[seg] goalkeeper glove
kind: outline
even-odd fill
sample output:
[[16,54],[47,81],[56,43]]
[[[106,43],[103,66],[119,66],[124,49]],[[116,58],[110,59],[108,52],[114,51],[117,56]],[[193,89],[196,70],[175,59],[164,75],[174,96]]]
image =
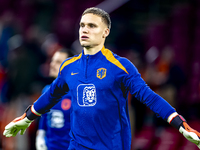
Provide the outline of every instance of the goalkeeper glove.
[[35,119],[41,115],[35,111],[33,107],[29,106],[26,110],[24,114],[22,116],[15,119],[6,126],[4,131],[3,134],[4,136],[9,137],[14,136],[12,137],[16,136],[19,131],[21,131],[20,135],[21,134],[22,135],[24,134],[26,130],[30,125],[33,121]]
[[36,150],[47,150],[47,147],[45,141],[45,137],[46,131],[41,129],[40,128],[37,132],[36,140],[35,147],[36,145]]
[[188,125],[186,121],[182,116],[175,112],[176,113],[171,114],[168,119],[169,120],[167,120],[169,124],[170,124],[179,130],[179,132],[183,134],[184,137],[193,143],[196,144],[199,149],[200,149],[200,133],[193,129]]

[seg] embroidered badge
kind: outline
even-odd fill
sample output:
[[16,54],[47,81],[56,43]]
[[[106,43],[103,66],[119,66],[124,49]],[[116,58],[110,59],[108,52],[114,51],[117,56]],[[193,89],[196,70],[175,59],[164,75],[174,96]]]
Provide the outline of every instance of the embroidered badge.
[[99,68],[97,71],[97,78],[102,79],[105,77],[106,77],[106,71],[108,71],[104,68]]

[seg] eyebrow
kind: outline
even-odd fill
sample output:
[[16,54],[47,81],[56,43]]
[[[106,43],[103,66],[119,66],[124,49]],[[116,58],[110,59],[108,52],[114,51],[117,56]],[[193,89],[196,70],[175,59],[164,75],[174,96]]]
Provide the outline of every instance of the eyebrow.
[[88,25],[91,25],[98,26],[96,23],[88,23]]
[[85,26],[83,27],[88,26],[90,28],[97,28],[99,25],[95,23],[80,23],[80,27]]
[[80,25],[84,24],[85,26],[85,24],[89,25],[93,25],[97,26],[97,24],[95,23],[88,23],[80,22]]

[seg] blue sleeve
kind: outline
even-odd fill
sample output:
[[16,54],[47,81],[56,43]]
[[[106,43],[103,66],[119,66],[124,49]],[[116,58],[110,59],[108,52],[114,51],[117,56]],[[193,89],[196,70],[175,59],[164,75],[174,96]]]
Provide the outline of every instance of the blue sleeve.
[[149,87],[141,77],[141,76],[136,67],[128,60],[124,58],[122,61],[122,62],[127,70],[128,72],[129,73],[125,75],[124,81],[123,81],[126,87],[128,87],[129,90],[132,95],[136,97],[136,99],[137,99],[151,109],[151,110],[164,119],[167,119],[171,113],[175,112],[175,109],[165,100],[149,88]]
[[47,124],[47,114],[44,114],[40,117],[38,129],[42,129],[46,131],[47,129],[46,122]]
[[[47,129],[46,122],[47,124],[47,114],[44,114],[39,118],[39,122],[38,129],[42,129],[46,131]],[[45,93],[50,87],[50,85],[47,85],[43,88],[42,93]]]
[[34,108],[38,113],[43,114],[47,112],[58,102],[63,98],[61,97],[68,93],[69,89],[67,84],[61,74],[59,74],[57,78],[53,81],[50,87],[47,91],[42,94],[34,104]]
[[50,87],[50,85],[46,85],[42,90],[42,94],[46,92]]

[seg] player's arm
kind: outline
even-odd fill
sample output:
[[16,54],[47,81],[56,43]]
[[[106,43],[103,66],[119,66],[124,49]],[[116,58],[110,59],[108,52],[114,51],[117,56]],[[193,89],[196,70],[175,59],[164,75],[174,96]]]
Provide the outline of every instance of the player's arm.
[[141,77],[136,68],[131,64],[127,62],[128,66],[129,67],[126,67],[129,73],[127,76],[127,79],[125,83],[129,87],[131,94],[133,94],[137,99],[143,103],[148,107],[154,112],[165,120],[167,120],[169,124],[170,124],[179,130],[179,132],[183,134],[185,138],[194,143],[198,146],[199,150],[200,148],[200,133],[190,127],[182,116],[180,116],[170,104],[165,100],[149,88]]
[[16,134],[20,131],[21,131],[21,135],[23,135],[25,131],[30,125],[34,120],[43,114],[49,111],[62,97],[64,95],[69,91],[69,89],[67,85],[63,80],[61,76],[59,76],[51,85],[51,86],[45,93],[41,95],[37,101],[32,105],[26,109],[26,110],[22,116],[15,119],[6,126],[4,131],[3,134],[4,135],[7,137],[16,136]]
[[126,88],[127,86],[129,90],[132,95],[138,100],[149,108],[155,113],[159,116],[163,118],[165,120],[167,119],[169,115],[177,111],[166,101],[161,97],[153,91],[150,88],[142,78],[136,67],[129,61],[125,59],[123,59],[122,63],[125,67],[126,68],[128,73],[124,73],[124,78],[123,83]]
[[176,112],[175,112],[173,113],[168,117],[167,122],[177,129],[178,129],[180,133],[182,133],[184,137],[193,143],[197,145],[200,150],[200,133],[197,131],[193,129],[189,126],[184,118]]

